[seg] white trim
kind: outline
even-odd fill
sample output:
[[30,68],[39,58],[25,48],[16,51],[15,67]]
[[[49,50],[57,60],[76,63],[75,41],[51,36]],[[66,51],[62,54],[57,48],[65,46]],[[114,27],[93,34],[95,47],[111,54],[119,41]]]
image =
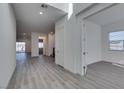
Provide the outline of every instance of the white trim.
[[[81,12],[76,15],[79,19],[80,21],[81,19],[81,24],[80,22],[81,26],[80,24],[81,28],[81,51],[82,49],[81,55],[81,59],[82,63],[81,66],[82,64],[81,69],[81,74],[84,75],[85,75],[87,70],[87,65],[89,64],[83,63],[84,57],[83,55],[82,57],[82,55],[84,51],[83,45],[84,46],[82,41],[83,41],[85,36],[82,37],[83,34],[84,36],[83,32],[85,30],[83,25],[82,27],[82,24],[84,24],[85,19],[88,17],[100,12],[105,10],[106,9],[110,8],[111,7],[115,5],[112,3],[106,3],[104,4],[94,4],[86,8],[86,10]],[[86,69],[84,72],[83,68],[85,65]]]
[[112,65],[113,65],[124,68],[124,65],[122,64],[116,63],[112,63]]

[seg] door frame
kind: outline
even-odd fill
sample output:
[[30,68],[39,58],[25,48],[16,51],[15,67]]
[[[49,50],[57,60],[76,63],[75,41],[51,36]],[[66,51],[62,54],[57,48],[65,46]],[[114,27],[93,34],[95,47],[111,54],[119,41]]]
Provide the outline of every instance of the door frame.
[[95,5],[91,8],[90,8],[88,12],[83,13],[79,15],[78,14],[80,21],[81,19],[80,25],[81,23],[80,27],[81,26],[81,75],[86,75],[87,69],[86,59],[86,55],[84,58],[84,53],[83,55],[84,51],[85,51],[85,55],[88,53],[86,52],[85,49],[86,45],[85,47],[84,44],[82,41],[85,41],[85,37],[84,39],[85,35],[84,37],[85,33],[85,20],[89,17],[103,11],[108,9],[116,5],[119,5],[117,4],[111,3],[109,4],[104,4],[106,5],[101,4]]
[[82,48],[81,52],[82,50],[81,54],[83,55],[81,55],[82,65],[82,75],[86,75],[87,69],[86,55],[87,54],[86,49],[86,36],[85,23],[85,19],[83,19],[81,23],[82,28],[81,35],[81,50]]

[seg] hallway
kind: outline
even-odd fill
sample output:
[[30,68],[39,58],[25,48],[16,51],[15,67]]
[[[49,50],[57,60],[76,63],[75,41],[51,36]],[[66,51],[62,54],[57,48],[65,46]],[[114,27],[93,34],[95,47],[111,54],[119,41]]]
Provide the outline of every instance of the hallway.
[[72,73],[67,71],[61,67],[56,65],[55,64],[53,58],[44,56],[40,56],[35,58],[31,58],[29,54],[19,53],[16,54],[17,65],[16,70],[8,87],[8,88],[13,89],[13,88],[20,89],[20,88],[24,89],[29,88],[35,89],[45,88],[49,89],[56,88],[60,89],[60,88],[64,89],[63,88],[69,89],[68,88],[90,88],[124,88],[124,79],[123,81],[124,76],[123,74],[124,70],[123,68],[117,67],[110,64],[111,63],[102,62],[89,65],[87,73],[88,74],[84,77],[83,75],[82,77],[78,75],[72,74]]

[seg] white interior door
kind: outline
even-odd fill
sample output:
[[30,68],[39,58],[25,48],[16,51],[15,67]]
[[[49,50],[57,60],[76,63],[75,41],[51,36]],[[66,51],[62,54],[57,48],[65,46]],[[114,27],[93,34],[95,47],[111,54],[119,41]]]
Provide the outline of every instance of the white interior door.
[[60,25],[62,26],[60,26],[56,28],[55,37],[55,60],[56,64],[57,64],[64,67],[64,26]]
[[83,30],[82,35],[83,39],[82,43],[83,41],[82,45],[83,49],[82,47],[83,54],[82,58],[83,66],[83,71],[85,75],[87,70],[87,65],[97,62],[101,60],[101,32],[100,34],[101,30],[100,26],[96,24],[86,20],[84,20],[83,26]]
[[86,56],[86,32],[85,25],[85,21],[83,19],[82,26],[82,74],[85,75],[87,71],[87,67]]

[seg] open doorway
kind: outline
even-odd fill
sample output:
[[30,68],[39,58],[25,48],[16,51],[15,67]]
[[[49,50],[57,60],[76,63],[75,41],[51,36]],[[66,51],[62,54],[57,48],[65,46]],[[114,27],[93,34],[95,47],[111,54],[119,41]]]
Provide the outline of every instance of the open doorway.
[[39,51],[39,55],[43,55],[43,48],[44,44],[43,43],[43,39],[39,39],[38,45]]
[[[107,62],[114,64],[123,66],[124,60],[123,56],[122,58],[123,52],[123,38],[120,37],[124,37],[123,31],[124,27],[123,28],[124,22],[124,14],[122,13],[124,6],[123,4],[115,4],[107,8],[93,14],[83,18],[82,25],[82,50],[83,54],[82,56],[83,72],[85,73],[87,70],[87,66],[91,64],[98,63],[96,62],[101,62],[102,65],[102,61]],[[105,20],[106,19],[108,20]]]

